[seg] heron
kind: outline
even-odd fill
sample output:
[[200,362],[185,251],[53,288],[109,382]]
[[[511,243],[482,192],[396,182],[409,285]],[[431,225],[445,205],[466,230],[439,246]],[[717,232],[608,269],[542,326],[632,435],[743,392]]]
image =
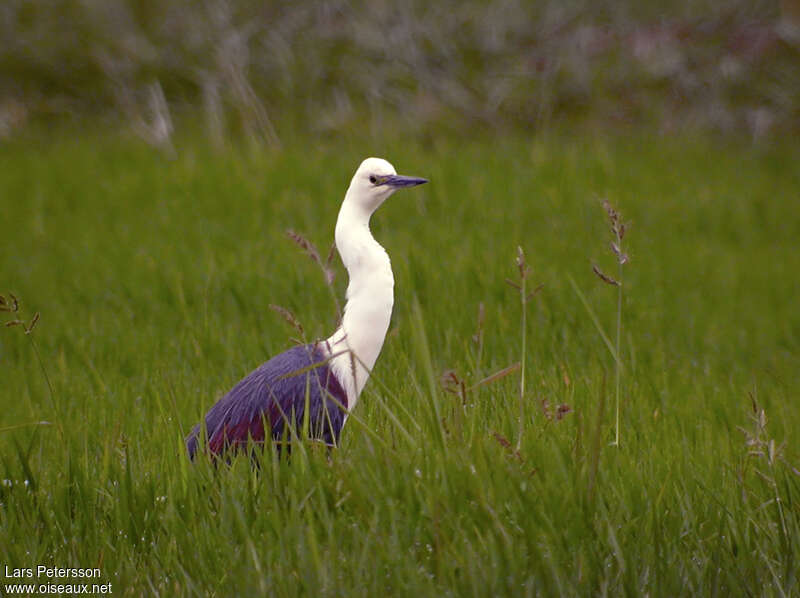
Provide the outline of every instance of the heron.
[[372,214],[397,190],[427,183],[425,178],[400,175],[387,160],[371,157],[362,161],[352,178],[339,211],[335,228],[335,245],[348,275],[346,301],[339,327],[327,339],[293,347],[268,360],[244,378],[212,406],[201,423],[196,424],[186,439],[186,448],[192,460],[201,446],[214,457],[243,449],[251,443],[262,445],[269,439],[279,444],[299,434],[302,426],[307,436],[333,447],[338,445],[342,428],[355,406],[381,351],[389,325],[394,301],[394,279],[388,254],[372,235],[369,225]]

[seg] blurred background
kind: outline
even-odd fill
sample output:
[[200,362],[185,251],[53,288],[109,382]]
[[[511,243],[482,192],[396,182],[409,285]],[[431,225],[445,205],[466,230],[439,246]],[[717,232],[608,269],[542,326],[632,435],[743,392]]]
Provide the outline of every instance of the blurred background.
[[296,134],[326,134],[359,128],[373,134],[387,127],[401,127],[409,132],[535,130],[565,122],[616,128],[643,125],[667,132],[688,129],[747,135],[757,140],[800,130],[800,0],[747,1],[672,0],[668,2],[472,0],[462,2],[323,0],[280,2],[241,0],[4,0],[0,5],[0,139],[13,136],[32,124],[89,118],[127,126],[153,144],[165,144],[185,120],[200,124],[213,144],[239,134],[277,147]]

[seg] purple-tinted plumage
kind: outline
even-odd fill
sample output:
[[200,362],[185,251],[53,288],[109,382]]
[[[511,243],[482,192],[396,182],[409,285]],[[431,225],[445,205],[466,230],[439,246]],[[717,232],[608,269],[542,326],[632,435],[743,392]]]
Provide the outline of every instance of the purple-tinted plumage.
[[[308,436],[321,440],[330,445],[337,445],[346,414],[347,404],[346,393],[328,365],[325,355],[314,343],[292,348],[274,357],[249,374],[211,408],[205,418],[208,451],[215,455],[246,447],[248,441],[263,442],[266,436],[274,440],[292,439],[292,432],[285,428],[287,422],[297,435],[301,433],[306,405],[309,405]],[[201,424],[197,424],[186,439],[186,445],[190,458],[194,458],[202,432]],[[269,434],[265,434],[265,426],[270,427]]]

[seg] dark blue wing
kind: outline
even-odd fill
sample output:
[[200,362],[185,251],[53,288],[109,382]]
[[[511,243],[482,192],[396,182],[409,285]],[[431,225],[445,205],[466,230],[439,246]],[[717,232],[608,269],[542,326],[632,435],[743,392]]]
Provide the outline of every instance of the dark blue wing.
[[[330,369],[321,351],[312,344],[292,348],[274,357],[249,374],[211,408],[204,419],[209,452],[218,455],[230,448],[235,450],[245,447],[248,441],[263,442],[267,436],[275,440],[291,439],[293,433],[286,429],[287,424],[294,427],[295,434],[301,434],[306,405],[309,405],[308,436],[322,440],[331,445],[337,444],[346,413],[347,404],[346,393]],[[198,423],[187,438],[186,445],[190,458],[194,458],[202,427]]]

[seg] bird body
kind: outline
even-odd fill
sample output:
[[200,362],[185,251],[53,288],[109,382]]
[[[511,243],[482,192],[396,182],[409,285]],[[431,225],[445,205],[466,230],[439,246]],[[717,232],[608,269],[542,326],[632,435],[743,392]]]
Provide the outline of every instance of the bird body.
[[[249,374],[211,408],[204,419],[208,451],[215,455],[242,448],[250,441],[263,442],[270,436],[273,440],[292,439],[285,425],[290,425],[298,435],[305,420],[309,423],[305,434],[333,446],[337,445],[348,414],[355,406],[381,350],[390,321],[394,299],[394,279],[388,254],[372,235],[369,228],[370,216],[396,189],[426,183],[425,179],[397,175],[391,164],[379,158],[368,158],[362,162],[352,179],[339,213],[335,230],[336,246],[349,277],[344,311],[340,327],[327,339],[288,350],[271,359]],[[189,457],[195,458],[202,430],[198,423],[186,439]]]
[[[326,354],[315,343],[291,348],[267,361],[243,379],[210,409],[205,418],[209,452],[218,455],[229,449],[238,450],[246,447],[248,441],[262,443],[267,435],[276,440],[291,439],[291,434],[285,425],[290,424],[299,433],[308,407],[309,436],[320,439],[330,445],[337,444],[348,406],[346,393],[326,362]],[[196,455],[201,429],[198,423],[185,442],[191,459]]]

